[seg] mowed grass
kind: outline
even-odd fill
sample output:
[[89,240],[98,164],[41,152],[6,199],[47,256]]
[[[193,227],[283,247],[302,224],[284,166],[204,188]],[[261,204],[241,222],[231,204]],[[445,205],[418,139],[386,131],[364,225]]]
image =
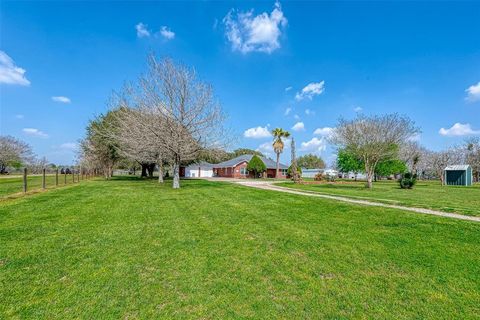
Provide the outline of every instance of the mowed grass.
[[[10,196],[10,195],[23,192],[23,175],[16,175],[8,176],[10,175],[0,176],[0,199]],[[27,175],[27,191],[30,191],[42,189],[42,175]],[[56,179],[55,174],[46,174],[46,188],[49,189],[56,187]],[[65,185],[65,176],[59,174],[58,180],[59,182],[59,186]],[[71,174],[66,176],[66,184],[72,184],[73,182]],[[75,181],[77,178],[75,175]]]
[[85,181],[75,186],[0,202],[0,319],[66,319],[77,318],[100,319],[195,318],[235,318],[396,319],[475,319],[480,313],[480,224],[389,209],[359,206],[327,200],[249,188],[231,184],[197,180],[183,181],[181,190],[172,190],[169,183],[165,185],[138,179],[115,179],[111,181]]
[[316,192],[324,194],[345,196],[358,199],[374,200],[380,202],[392,204],[432,209],[448,212],[454,212],[469,215],[480,216],[480,184],[476,184],[468,187],[456,186],[441,186],[440,181],[418,181],[413,189],[401,189],[396,181],[382,181],[374,182],[373,190],[365,188],[365,182],[344,181],[340,181],[335,183],[311,184],[294,184],[290,182],[279,184],[281,186]]

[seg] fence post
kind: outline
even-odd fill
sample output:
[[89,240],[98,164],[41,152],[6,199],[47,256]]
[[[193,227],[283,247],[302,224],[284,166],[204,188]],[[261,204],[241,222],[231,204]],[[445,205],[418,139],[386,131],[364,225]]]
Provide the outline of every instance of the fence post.
[[27,191],[27,168],[24,168],[23,177],[23,190],[25,194]]
[[72,175],[72,183],[76,182],[75,181],[75,175],[73,167],[71,171]]
[[66,169],[64,169],[64,183],[66,186],[67,182],[67,178]]
[[58,174],[59,172],[57,167],[56,172],[56,180],[55,178],[56,184],[54,185],[58,186],[59,181],[58,180]]
[[42,189],[46,189],[46,170],[47,169],[43,168],[42,173]]

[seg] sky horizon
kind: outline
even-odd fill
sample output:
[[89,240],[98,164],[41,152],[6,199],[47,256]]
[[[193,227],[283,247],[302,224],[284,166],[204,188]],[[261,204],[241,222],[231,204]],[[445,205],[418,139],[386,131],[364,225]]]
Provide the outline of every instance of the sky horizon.
[[[238,148],[252,148],[274,158],[269,131],[279,126],[291,132],[296,139],[297,155],[315,153],[331,164],[335,150],[325,139],[340,117],[350,119],[361,113],[367,115],[398,113],[410,117],[423,131],[416,139],[429,150],[440,150],[460,143],[466,138],[480,135],[480,2],[295,2],[291,1],[229,2],[20,2],[1,1],[0,9],[0,134],[13,136],[30,144],[37,155],[57,164],[73,164],[77,141],[84,136],[86,123],[96,115],[108,111],[106,103],[112,91],[120,89],[124,82],[133,80],[146,70],[146,57],[149,52],[170,57],[196,69],[201,79],[211,84],[228,117],[226,124],[238,138]],[[290,149],[286,148],[281,158],[284,163],[290,163]]]

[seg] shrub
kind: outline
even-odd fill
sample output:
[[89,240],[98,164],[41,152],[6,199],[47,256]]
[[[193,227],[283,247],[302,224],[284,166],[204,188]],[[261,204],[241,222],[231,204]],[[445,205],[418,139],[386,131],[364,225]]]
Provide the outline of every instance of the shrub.
[[[288,176],[293,177],[292,170],[292,165],[290,165],[287,171]],[[301,167],[298,167],[297,165],[297,172],[299,177],[301,177],[302,171]]]
[[260,174],[267,170],[265,163],[256,155],[254,155],[248,163],[247,166],[247,170],[254,173],[254,177],[256,178]]
[[416,175],[413,174],[408,172],[408,173],[403,174],[402,178],[399,181],[400,187],[403,189],[412,189],[413,187],[416,183]]
[[314,180],[317,181],[323,181],[324,177],[322,173],[318,173],[314,176]]
[[335,177],[336,179],[335,175],[333,175],[325,174],[325,177],[328,182],[335,182]]

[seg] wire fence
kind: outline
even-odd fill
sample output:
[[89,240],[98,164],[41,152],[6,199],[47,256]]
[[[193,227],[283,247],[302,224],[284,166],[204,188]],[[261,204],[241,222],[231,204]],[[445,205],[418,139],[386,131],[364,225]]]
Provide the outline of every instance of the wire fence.
[[73,184],[85,180],[91,179],[99,175],[94,172],[79,169],[77,170],[55,170],[47,173],[47,169],[43,169],[40,174],[33,174],[29,173],[27,168],[24,168],[22,174],[0,176],[0,199],[19,194],[50,189]]

